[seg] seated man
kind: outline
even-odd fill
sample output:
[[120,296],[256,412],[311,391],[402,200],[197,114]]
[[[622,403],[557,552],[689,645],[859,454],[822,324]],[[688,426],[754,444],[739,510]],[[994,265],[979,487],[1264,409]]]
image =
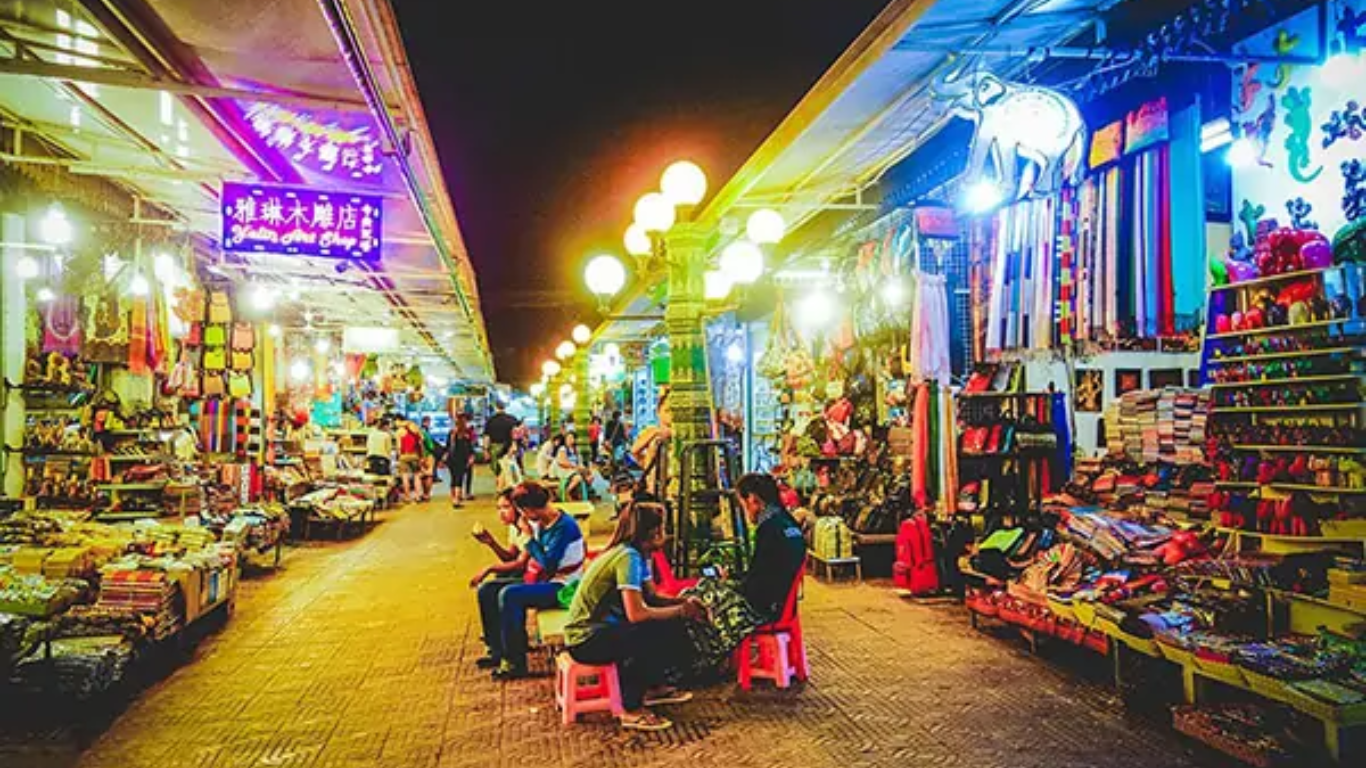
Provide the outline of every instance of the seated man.
[[780,619],[793,585],[800,574],[806,553],[805,541],[801,528],[781,504],[779,486],[769,474],[751,473],[742,477],[735,487],[749,524],[754,527],[754,548],[746,575],[738,583],[706,577],[688,594],[695,595],[708,609],[711,623],[689,625],[689,632],[694,644],[696,667],[694,672],[704,676],[723,665],[733,650],[757,628]]
[[578,581],[584,569],[586,546],[581,530],[573,518],[550,504],[551,494],[535,482],[524,482],[514,487],[510,498],[524,520],[523,532],[533,531],[525,547],[529,557],[523,583],[506,586],[499,592],[499,610],[501,629],[497,645],[490,643],[490,655],[502,660],[493,678],[502,680],[525,677],[527,673],[526,660],[527,643],[526,614],[528,608],[559,608],[558,593],[566,584]]
[[493,649],[501,647],[501,626],[499,618],[499,601],[502,590],[508,586],[521,584],[530,558],[527,550],[530,528],[519,514],[511,499],[513,488],[508,488],[498,493],[497,508],[499,519],[508,527],[507,546],[499,544],[492,534],[481,526],[476,527],[473,536],[492,551],[500,561],[482,569],[471,579],[470,586],[476,588],[483,635],[488,652],[475,662],[481,669],[497,668],[502,660]]

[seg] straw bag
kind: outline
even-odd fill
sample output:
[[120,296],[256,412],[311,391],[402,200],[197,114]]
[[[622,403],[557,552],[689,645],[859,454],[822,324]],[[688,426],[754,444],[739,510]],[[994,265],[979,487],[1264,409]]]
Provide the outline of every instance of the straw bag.
[[204,397],[223,397],[226,391],[223,376],[218,373],[205,373],[203,380],[202,393]]
[[231,369],[235,371],[247,371],[251,369],[252,365],[252,355],[250,351],[233,351],[231,355]]

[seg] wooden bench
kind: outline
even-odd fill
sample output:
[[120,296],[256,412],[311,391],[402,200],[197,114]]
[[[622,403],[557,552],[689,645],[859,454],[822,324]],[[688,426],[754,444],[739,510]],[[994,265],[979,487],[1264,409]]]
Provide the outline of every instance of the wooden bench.
[[861,559],[857,554],[848,557],[824,559],[813,551],[808,550],[807,562],[811,565],[812,571],[818,575],[822,567],[825,572],[825,579],[828,581],[833,579],[835,568],[844,567],[852,566],[857,580],[862,582],[862,574]]

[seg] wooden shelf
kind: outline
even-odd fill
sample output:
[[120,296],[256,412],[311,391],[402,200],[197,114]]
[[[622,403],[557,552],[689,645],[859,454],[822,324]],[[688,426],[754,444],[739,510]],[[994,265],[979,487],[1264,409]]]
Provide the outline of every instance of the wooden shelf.
[[1297,536],[1265,533],[1224,527],[1216,527],[1215,530],[1220,533],[1248,537],[1258,538],[1266,540],[1307,544],[1323,544],[1327,545],[1342,544],[1348,544],[1361,545],[1366,544],[1366,539],[1343,537]]
[[1335,265],[1328,267],[1290,272],[1244,281],[1228,283],[1217,286],[1212,286],[1209,290],[1210,294],[1226,291],[1271,284],[1282,281],[1310,277],[1341,270],[1344,265]]
[[1212,364],[1222,364],[1240,362],[1256,362],[1270,360],[1324,356],[1336,354],[1352,353],[1357,351],[1357,347],[1329,347],[1331,348],[1301,350],[1282,352],[1226,357],[1211,357],[1208,362]]
[[1254,380],[1235,382],[1221,382],[1209,384],[1211,388],[1253,387],[1283,385],[1305,385],[1319,383],[1356,380],[1362,378],[1365,374],[1356,374],[1347,373],[1343,374],[1323,375],[1264,380]]
[[1295,405],[1263,406],[1228,406],[1212,405],[1210,412],[1213,415],[1233,413],[1260,413],[1310,411],[1340,411],[1357,410],[1366,406],[1366,402],[1356,402],[1354,403],[1338,403]]
[[1366,617],[1366,609],[1361,609],[1333,602],[1325,598],[1267,587],[1265,591],[1280,599],[1300,601],[1326,608],[1356,615]]
[[1354,447],[1303,445],[1263,445],[1233,444],[1232,448],[1236,450],[1273,452],[1293,452],[1343,454],[1366,454],[1366,447]]
[[1361,318],[1349,317],[1323,321],[1318,321],[1307,323],[1282,325],[1212,334],[1207,335],[1206,339],[1223,339],[1288,332],[1297,332],[1307,330],[1322,329],[1337,325],[1343,325],[1355,322],[1362,322]]
[[1215,483],[1216,487],[1253,489],[1268,488],[1273,490],[1290,492],[1297,491],[1330,495],[1355,495],[1366,494],[1366,489],[1335,487],[1326,487],[1304,484],[1274,482],[1265,484],[1243,481],[1222,481]]

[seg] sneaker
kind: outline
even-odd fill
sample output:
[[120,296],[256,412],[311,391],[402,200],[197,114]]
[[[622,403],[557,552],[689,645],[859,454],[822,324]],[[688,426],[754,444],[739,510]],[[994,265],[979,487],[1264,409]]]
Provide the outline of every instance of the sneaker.
[[490,655],[486,655],[479,658],[475,661],[476,667],[480,669],[487,669],[491,670],[500,667],[502,661],[498,658]]
[[515,665],[504,659],[492,673],[492,679],[496,681],[502,681],[522,679],[529,676],[529,672],[525,665]]

